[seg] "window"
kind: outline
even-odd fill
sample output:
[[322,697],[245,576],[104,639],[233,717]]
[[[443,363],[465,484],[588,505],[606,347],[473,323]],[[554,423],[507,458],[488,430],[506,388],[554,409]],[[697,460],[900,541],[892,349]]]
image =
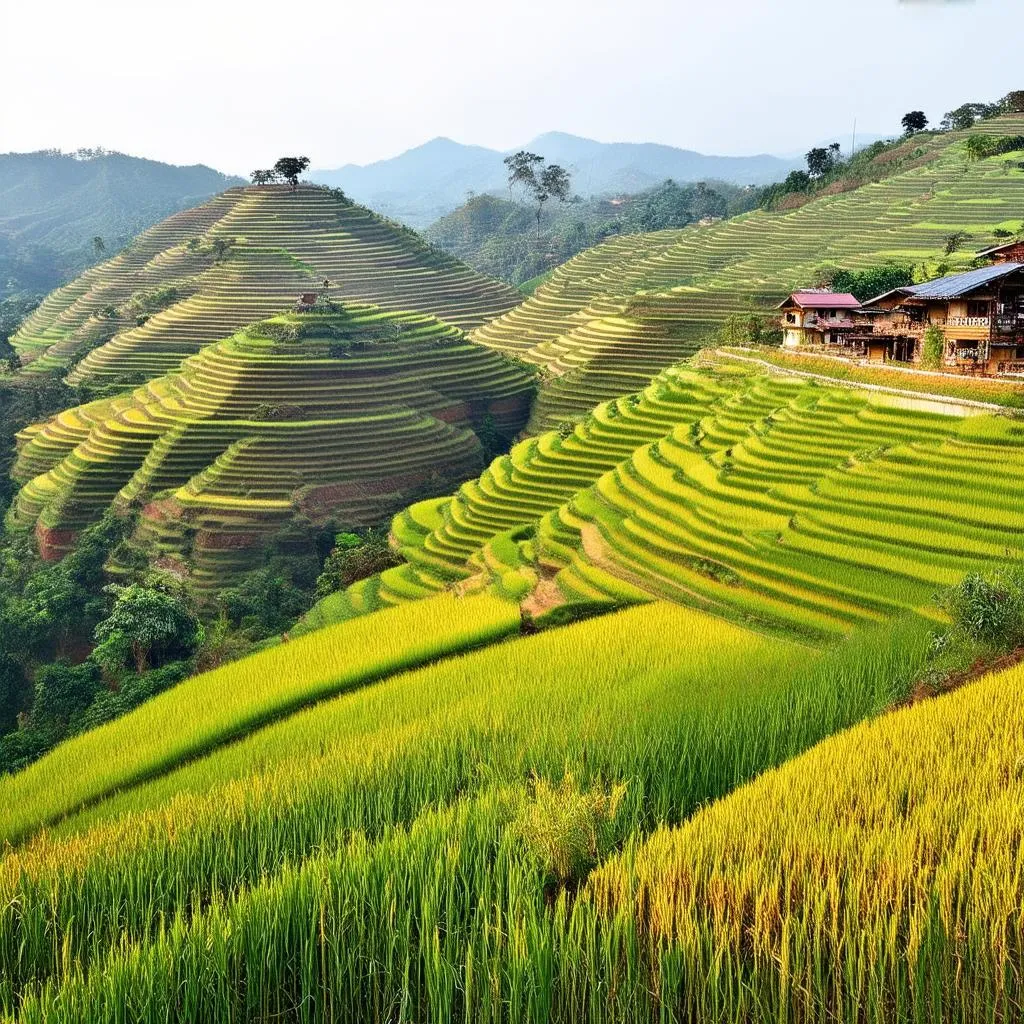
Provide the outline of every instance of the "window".
[[988,317],[990,312],[990,302],[987,300],[973,300],[967,302],[967,317]]
[[789,312],[786,315],[786,322],[789,324],[796,324],[796,318],[795,313]]

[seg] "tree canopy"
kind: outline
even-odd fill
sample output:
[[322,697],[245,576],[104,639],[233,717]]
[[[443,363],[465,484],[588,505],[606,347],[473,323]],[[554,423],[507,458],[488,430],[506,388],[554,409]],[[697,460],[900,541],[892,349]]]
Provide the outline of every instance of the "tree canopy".
[[299,177],[309,166],[310,162],[309,158],[305,156],[298,157],[294,156],[280,157],[274,164],[273,170],[277,176],[290,184],[294,191],[297,187]]
[[547,165],[544,156],[522,150],[505,158],[504,162],[508,172],[508,183],[510,191],[517,185],[523,187],[531,197],[536,206],[535,213],[538,237],[540,233],[541,220],[544,204],[553,198],[563,203],[569,199],[571,186],[571,178],[568,171],[557,164]]
[[902,118],[901,123],[907,135],[911,135],[923,130],[927,127],[929,120],[923,111],[918,110],[906,113]]

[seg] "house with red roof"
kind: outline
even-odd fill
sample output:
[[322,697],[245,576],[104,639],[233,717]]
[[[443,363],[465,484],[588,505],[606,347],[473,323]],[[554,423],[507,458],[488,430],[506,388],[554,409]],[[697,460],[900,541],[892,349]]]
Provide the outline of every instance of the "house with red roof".
[[855,354],[850,340],[858,326],[853,314],[860,308],[860,301],[850,293],[839,293],[824,289],[804,289],[793,293],[779,305],[784,348],[838,348],[844,354]]

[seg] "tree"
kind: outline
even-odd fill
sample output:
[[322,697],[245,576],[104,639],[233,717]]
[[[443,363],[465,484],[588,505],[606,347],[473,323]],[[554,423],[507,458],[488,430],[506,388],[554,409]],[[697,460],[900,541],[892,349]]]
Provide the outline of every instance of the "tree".
[[201,641],[202,632],[198,620],[188,606],[181,585],[157,577],[149,585],[137,583],[126,586],[114,584],[105,589],[117,597],[110,615],[97,626],[94,635],[96,645],[92,657],[109,672],[118,672],[130,665],[138,674],[171,658],[188,657]]
[[527,151],[520,151],[505,158],[504,162],[508,171],[508,184],[511,191],[516,184],[523,186],[536,204],[535,214],[538,238],[540,234],[541,219],[544,205],[549,199],[554,198],[563,203],[570,198],[571,179],[569,172],[557,164],[546,165],[543,157]]
[[1008,93],[999,104],[1003,111],[1010,113],[1024,113],[1024,90],[1016,90]]
[[815,147],[805,155],[809,175],[813,178],[819,178],[835,168],[840,152],[840,147],[838,143],[834,143],[826,147]]
[[309,166],[310,162],[308,157],[303,156],[299,157],[281,157],[274,164],[273,171],[277,176],[291,184],[293,191],[297,188],[299,177]]
[[904,115],[901,121],[905,134],[909,136],[925,129],[929,122],[924,112],[919,110],[909,112]]
[[994,116],[1001,112],[1001,104],[990,104],[973,102],[964,104],[952,111],[946,113],[940,126],[944,131],[957,130],[965,130],[973,127],[977,120],[983,120]]
[[101,236],[98,235],[93,237],[92,244],[95,255],[98,257],[104,254],[106,250],[105,242]]
[[945,237],[944,255],[950,255],[961,249],[964,243],[969,240],[970,236],[965,231],[954,231]]
[[510,197],[515,186],[520,185],[531,191],[537,185],[537,178],[536,174],[537,166],[544,163],[544,158],[537,154],[522,150],[503,159],[507,170],[507,177]]
[[862,302],[884,293],[913,284],[913,276],[914,268],[911,262],[888,261],[882,264],[859,271],[836,269],[831,273],[827,285],[833,290],[839,292],[849,292]]
[[251,172],[251,179],[254,185],[263,185],[271,183],[278,179],[278,173],[273,169],[258,169]]

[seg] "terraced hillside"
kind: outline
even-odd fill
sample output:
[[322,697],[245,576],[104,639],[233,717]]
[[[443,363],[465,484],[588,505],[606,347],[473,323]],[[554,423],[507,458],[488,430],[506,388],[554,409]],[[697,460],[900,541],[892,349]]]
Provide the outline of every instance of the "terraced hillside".
[[473,328],[511,309],[522,297],[516,292],[427,247],[415,234],[384,220],[329,189],[303,185],[296,190],[286,185],[232,188],[200,206],[171,217],[140,235],[125,251],[50,295],[11,340],[28,371],[68,368],[70,382],[108,389],[138,384],[176,369],[183,359],[249,323],[291,307],[301,292],[315,290],[329,298],[371,302],[391,310],[415,309],[437,315],[462,328]]
[[[893,174],[854,190],[821,196],[786,212],[758,211],[714,224],[652,234],[616,238],[583,253],[560,268],[520,307],[476,330],[476,339],[544,366],[553,379],[544,387],[530,424],[538,432],[585,413],[595,404],[637,387],[711,339],[729,315],[767,311],[791,290],[814,280],[814,270],[827,262],[850,269],[865,268],[895,257],[934,267],[940,257],[955,266],[991,240],[994,228],[1018,229],[1024,216],[1024,152],[972,161],[963,145],[964,132],[910,141],[877,157]],[[981,123],[972,133],[1024,136],[1024,115],[1008,115]],[[970,235],[964,251],[943,258],[946,237],[958,230]]]
[[12,527],[34,529],[45,557],[56,557],[71,547],[78,532],[112,506],[135,505],[144,509],[136,542],[147,559],[172,559],[188,568],[199,587],[223,585],[233,570],[252,563],[253,553],[298,513],[316,523],[332,519],[351,528],[379,523],[423,489],[436,491],[477,472],[484,462],[478,428],[511,438],[525,423],[534,387],[529,370],[514,360],[469,341],[460,329],[423,313],[393,313],[366,304],[322,304],[316,312],[284,314],[258,323],[187,358],[179,372],[157,378],[131,393],[78,407],[23,431],[14,475],[23,485],[11,514]]
[[663,373],[644,391],[600,406],[567,437],[553,431],[522,443],[450,498],[416,504],[393,520],[393,540],[409,562],[326,600],[310,617],[314,625],[458,585],[462,588],[491,585],[522,600],[527,611],[541,615],[564,604],[614,605],[666,598],[758,627],[819,640],[895,614],[902,608],[927,608],[935,591],[976,568],[1024,560],[1024,531],[1019,474],[1024,467],[1024,427],[1014,419],[975,414],[967,407],[899,398],[721,365],[701,368],[675,367]]

